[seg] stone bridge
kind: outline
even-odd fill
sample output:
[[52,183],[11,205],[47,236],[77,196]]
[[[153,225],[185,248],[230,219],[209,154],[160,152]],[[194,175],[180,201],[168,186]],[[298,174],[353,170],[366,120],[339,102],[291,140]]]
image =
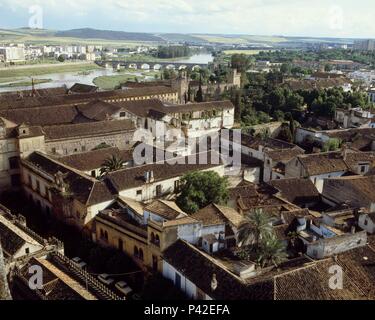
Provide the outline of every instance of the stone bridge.
[[115,69],[122,69],[120,68],[129,69],[152,70],[159,70],[164,68],[168,69],[181,70],[189,69],[194,71],[208,66],[208,64],[185,63],[175,62],[157,62],[135,61],[122,61],[110,60],[106,61],[100,60],[102,61],[96,61],[97,65],[108,68],[112,66]]

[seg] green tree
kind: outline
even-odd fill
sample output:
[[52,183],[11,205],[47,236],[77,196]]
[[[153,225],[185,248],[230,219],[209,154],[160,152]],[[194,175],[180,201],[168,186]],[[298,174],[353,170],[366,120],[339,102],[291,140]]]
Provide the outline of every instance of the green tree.
[[220,177],[219,174],[214,171],[206,171],[202,172],[196,171],[184,175],[181,180],[181,191],[176,200],[176,202],[181,209],[188,213],[193,213],[206,206],[211,203],[215,203],[219,204],[224,203],[228,198],[228,181],[226,177]]
[[124,160],[116,155],[112,155],[112,156],[106,159],[101,166],[100,172],[101,176],[103,176],[110,172],[118,170],[124,167]]
[[335,138],[331,138],[325,143],[324,144],[322,150],[323,152],[336,151],[340,149],[341,147],[341,143],[342,143],[340,139]]
[[60,62],[64,62],[65,60],[65,59],[64,55],[59,55],[57,60]]
[[233,54],[231,57],[231,67],[237,69],[239,73],[246,72],[249,67],[251,63],[251,59],[248,55],[242,54]]
[[251,245],[257,250],[260,246],[260,242],[263,237],[267,237],[271,234],[272,230],[271,220],[268,214],[264,213],[261,209],[257,209],[245,216],[245,222],[241,226],[238,233],[238,240],[241,245]]
[[262,238],[258,252],[257,258],[257,262],[263,267],[272,266],[272,265],[276,267],[281,263],[286,260],[287,256],[286,249],[283,243],[273,234],[266,236]]
[[282,72],[284,74],[290,74],[291,72],[292,67],[291,66],[289,63],[283,63],[280,68],[280,72]]

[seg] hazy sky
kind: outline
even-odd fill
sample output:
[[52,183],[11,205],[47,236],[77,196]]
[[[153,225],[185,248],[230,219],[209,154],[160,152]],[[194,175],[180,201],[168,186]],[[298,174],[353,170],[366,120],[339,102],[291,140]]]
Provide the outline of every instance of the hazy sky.
[[37,5],[43,10],[43,27],[50,29],[67,29],[87,27],[115,30],[145,32],[212,33],[270,35],[328,36],[337,37],[367,37],[375,38],[375,0],[369,0],[221,0],[103,0],[99,1],[91,0],[0,0],[0,28],[28,26],[32,12],[39,12]]

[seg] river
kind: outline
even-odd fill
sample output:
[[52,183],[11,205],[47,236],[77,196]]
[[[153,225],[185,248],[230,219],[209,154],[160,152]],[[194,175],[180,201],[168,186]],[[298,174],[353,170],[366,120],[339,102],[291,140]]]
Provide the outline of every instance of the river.
[[[86,84],[93,85],[93,80],[97,77],[101,76],[105,76],[118,75],[118,72],[111,68],[107,69],[93,70],[84,74],[81,74],[77,72],[67,72],[46,74],[32,77],[35,79],[50,79],[53,81],[44,83],[36,84],[34,88],[43,88],[60,87],[65,85],[69,88],[75,83],[81,83]],[[208,63],[213,61],[213,56],[208,53],[199,53],[201,54],[192,55],[191,57],[179,60],[175,60],[170,64],[177,63],[190,63],[203,64]],[[0,92],[28,90],[32,87],[30,86],[15,86],[11,87],[0,87]],[[140,72],[129,72],[129,74],[136,76],[142,73],[147,72],[147,70],[143,70]],[[14,83],[21,81],[30,80],[29,78],[24,78],[24,79],[13,82]],[[1,83],[1,86],[6,85],[11,83]]]

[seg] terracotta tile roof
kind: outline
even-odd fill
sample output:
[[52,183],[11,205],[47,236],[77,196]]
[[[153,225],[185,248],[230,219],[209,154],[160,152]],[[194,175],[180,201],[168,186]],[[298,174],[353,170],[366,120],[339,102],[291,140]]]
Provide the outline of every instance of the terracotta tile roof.
[[109,117],[116,113],[120,110],[119,106],[99,100],[93,100],[86,104],[80,105],[77,106],[77,110],[85,117],[86,117],[91,120],[101,121],[104,120],[108,120]]
[[[366,200],[375,202],[375,176],[350,176],[346,177],[332,178],[327,180],[327,184],[331,183],[337,184],[343,189],[350,189],[352,194],[358,199]],[[324,188],[323,191],[324,194]]]
[[[244,282],[221,265],[211,257],[183,240],[180,239],[166,249],[163,253],[163,259],[169,263],[203,291],[208,294],[211,298],[221,300],[247,300],[252,298],[255,294],[248,288]],[[217,283],[217,288],[213,291],[210,285],[214,274],[216,275]]]
[[98,99],[110,102],[115,102],[114,100],[142,97],[158,98],[159,95],[166,94],[177,94],[177,90],[164,86],[156,86],[154,87],[146,87],[123,90],[102,91],[91,93],[86,93],[67,95],[54,95],[43,97],[27,97],[16,99],[5,99],[0,102],[0,109],[6,109],[42,107],[48,107],[60,105],[68,105],[81,104]]
[[39,246],[41,250],[44,245],[43,243],[40,243],[31,235],[18,227],[12,222],[12,217],[7,216],[7,213],[0,210],[0,242],[4,252],[6,256],[7,255],[13,256],[16,253],[21,249],[23,245],[27,243],[35,246]]
[[25,279],[29,279],[29,267],[34,265],[38,265],[42,268],[43,280],[43,287],[44,288],[40,289],[44,296],[49,300],[97,300],[97,298],[85,289],[84,286],[79,283],[52,263],[46,259],[42,259],[32,258],[25,266],[21,268],[21,274]]
[[333,290],[329,287],[330,279],[333,275],[328,272],[330,267],[337,265],[333,259],[328,259],[290,272],[276,276],[274,280],[275,288],[275,300],[341,300],[366,299],[366,298],[353,280],[349,278],[345,277],[345,283],[342,290]]
[[77,169],[83,171],[88,171],[100,168],[105,160],[113,155],[121,157],[125,162],[133,160],[132,152],[129,150],[120,150],[116,147],[110,147],[81,153],[60,157],[56,159],[69,166]]
[[258,186],[249,182],[245,182],[240,184],[234,188],[229,189],[229,198],[235,201],[239,209],[243,211],[247,211],[253,208],[261,206],[273,206],[282,207],[286,205],[286,201],[278,198],[273,195],[278,191],[269,185],[263,184]]
[[[189,164],[188,159],[193,159],[198,155],[192,155],[184,158],[185,164],[174,164],[172,165],[167,162],[159,162],[151,164],[142,165],[109,173],[106,177],[111,180],[111,181],[117,190],[122,190],[134,188],[145,185],[144,173],[148,171],[153,171],[154,178],[154,182],[157,182],[181,176],[189,172],[200,170],[208,170],[219,166],[222,164],[197,164]],[[210,157],[208,154],[208,160]]]
[[185,216],[187,217],[183,217],[172,220],[167,221],[163,222],[163,226],[166,227],[176,226],[180,225],[191,224],[199,224],[199,221],[196,220],[189,216]]
[[4,251],[5,256],[10,255],[8,256],[12,256],[19,251],[26,242],[23,238],[16,233],[12,231],[12,229],[8,226],[4,224],[3,223],[1,215],[0,218],[0,242],[2,247]]
[[15,92],[13,91],[5,92],[1,92],[0,95],[0,105],[2,101],[3,100],[7,101],[6,100],[10,101],[15,100],[20,100],[20,99],[34,96],[38,97],[42,97],[60,95],[65,95],[67,92],[66,88],[63,85],[62,87],[46,88],[42,88],[33,90],[24,90]]
[[98,87],[91,85],[83,84],[79,83],[75,83],[69,90],[70,93],[92,93],[97,91],[98,89]]
[[279,150],[265,151],[265,154],[274,161],[277,162],[284,162],[284,163],[292,159],[298,155],[304,154],[304,151],[300,149],[296,148],[295,149]]
[[284,211],[280,212],[280,214],[282,217],[285,223],[285,224],[289,225],[297,218],[304,217],[306,218],[310,216],[310,211],[307,209],[298,209],[300,210],[296,210]]
[[232,208],[215,204],[215,205],[219,210],[222,215],[230,224],[237,228],[239,228],[244,221],[244,219],[242,215]]
[[144,210],[144,204],[133,199],[121,196],[118,196],[118,201],[119,201],[127,206],[134,212],[140,216],[143,216]]
[[191,103],[165,106],[162,110],[166,113],[181,113],[186,112],[215,110],[230,109],[234,109],[234,106],[231,101],[226,100],[224,101],[215,101],[196,103]]
[[72,106],[53,106],[48,108],[29,108],[25,109],[23,108],[17,109],[1,110],[0,115],[14,122],[19,124],[24,123],[31,125],[48,125],[68,123],[73,123],[78,115],[76,107]]
[[324,174],[334,172],[347,171],[348,167],[343,158],[341,152],[329,152],[325,153],[321,153],[305,155],[301,155],[297,156],[298,160],[299,160],[309,176]]
[[[317,261],[310,260],[303,257],[287,261],[279,266],[279,268],[263,269],[259,274],[244,280],[232,273],[230,264],[210,256],[184,241],[179,240],[165,250],[162,258],[170,264],[211,297],[220,300],[253,300],[335,300],[374,299],[375,293],[375,252],[368,246],[351,250],[334,257]],[[342,266],[345,277],[343,290],[333,290],[329,287],[331,275],[329,268],[337,265]],[[218,287],[213,291],[210,284],[214,273],[216,277]]]
[[156,110],[162,110],[164,105],[163,104],[160,100],[156,99],[147,99],[147,100],[125,101],[112,103],[116,106],[122,109],[124,109],[138,116],[143,118],[148,116],[151,109]]
[[115,197],[108,188],[105,182],[94,179],[74,169],[69,167],[58,161],[40,152],[34,152],[27,157],[28,158],[22,160],[24,165],[31,165],[31,168],[35,167],[50,176],[51,182],[54,180],[54,175],[59,172],[63,173],[65,175],[64,182],[68,184],[68,189],[77,200],[86,205],[92,205],[111,200]]
[[32,125],[42,125],[69,124],[85,122],[100,121],[107,120],[121,109],[119,106],[105,102],[101,100],[94,100],[78,105],[62,105],[46,107],[24,108],[1,110],[0,115],[16,123],[26,123]]
[[345,161],[352,171],[354,171],[356,166],[360,163],[369,163],[370,167],[370,168],[374,166],[375,166],[375,152],[348,152],[345,157]]
[[203,226],[217,225],[224,224],[227,222],[224,216],[221,214],[219,209],[213,204],[209,204],[209,205],[199,210],[195,213],[191,215],[191,217],[198,221],[202,222]]
[[172,220],[184,217],[186,216],[186,213],[181,210],[176,204],[176,203],[172,201],[160,200],[154,200],[154,201],[147,205],[144,209],[144,210],[149,212],[154,213],[168,220]]
[[55,140],[71,138],[77,138],[87,136],[91,136],[105,134],[111,134],[125,132],[135,130],[134,123],[130,120],[126,119],[124,120],[102,121],[85,123],[73,124],[62,125],[48,126],[42,128],[45,133],[46,140]]
[[320,197],[319,193],[315,186],[310,179],[303,179],[294,178],[290,179],[273,180],[268,183],[279,191],[281,196],[287,200],[295,204],[306,204],[306,203],[319,201]]
[[295,145],[284,141],[272,138],[268,138],[262,139],[257,137],[253,137],[249,135],[245,134],[241,134],[241,144],[248,147],[252,149],[258,150],[259,146],[270,149],[269,151],[274,150],[295,149],[303,151],[302,149]]

